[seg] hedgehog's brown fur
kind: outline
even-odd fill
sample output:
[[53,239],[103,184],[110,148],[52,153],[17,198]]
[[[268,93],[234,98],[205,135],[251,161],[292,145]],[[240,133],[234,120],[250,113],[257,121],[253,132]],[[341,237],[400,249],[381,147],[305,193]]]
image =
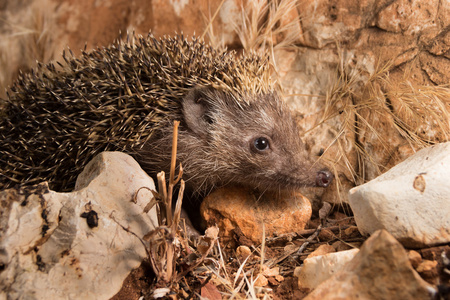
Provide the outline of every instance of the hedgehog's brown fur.
[[65,63],[56,66],[52,64],[39,66],[29,74],[22,75],[8,93],[7,117],[0,121],[0,171],[1,175],[0,189],[15,183],[31,183],[48,179],[54,189],[63,190],[73,187],[76,177],[89,160],[101,151],[114,150],[129,152],[143,145],[152,135],[160,122],[169,116],[173,118],[179,115],[181,100],[192,87],[209,86],[238,94],[268,92],[273,89],[267,66],[259,56],[251,55],[237,59],[234,53],[218,51],[195,38],[189,41],[181,36],[159,39],[149,36],[118,42],[111,46],[90,52],[83,52],[80,58],[64,56]]
[[[181,37],[156,39],[151,35],[118,42],[109,47],[82,53],[81,58],[65,57],[62,64],[39,65],[35,71],[21,76],[8,93],[6,115],[0,121],[0,189],[19,183],[34,183],[47,179],[52,189],[64,191],[72,189],[77,176],[90,159],[101,151],[116,150],[132,154],[151,175],[168,168],[172,120],[181,120],[178,157],[185,167],[186,178],[193,189],[208,190],[214,186],[235,183],[266,189],[271,185],[275,188],[311,185],[328,186],[331,174],[320,171],[320,167],[310,161],[302,143],[290,112],[278,97],[270,77],[269,66],[263,58],[254,54],[244,55],[238,58],[233,52],[218,51],[195,38],[189,41]],[[270,147],[259,151],[254,144],[260,136],[271,142]]]

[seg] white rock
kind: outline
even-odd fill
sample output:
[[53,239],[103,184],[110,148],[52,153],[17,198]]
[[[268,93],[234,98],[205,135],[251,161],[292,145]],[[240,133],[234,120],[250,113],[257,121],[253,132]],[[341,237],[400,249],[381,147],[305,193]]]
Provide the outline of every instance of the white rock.
[[381,230],[376,232],[368,239],[364,243],[357,254],[341,270],[318,286],[304,300],[328,300],[343,299],[350,300],[373,299],[421,299],[428,300],[433,299],[436,295],[436,288],[424,281],[412,267],[408,259],[407,253],[400,243],[396,240],[386,230]]
[[352,249],[350,250],[330,253],[323,255],[315,256],[304,260],[303,265],[300,269],[298,276],[298,283],[299,287],[313,289],[321,283],[331,277],[343,268],[359,251],[359,249]]
[[[108,299],[119,291],[123,281],[131,270],[139,266],[146,253],[143,245],[133,233],[141,237],[157,226],[156,212],[154,208],[147,214],[143,213],[143,209],[152,196],[148,190],[141,190],[136,204],[131,201],[137,190],[141,187],[154,188],[153,180],[143,171],[132,157],[120,152],[103,152],[91,161],[80,176],[77,184],[78,190],[71,193],[59,193],[49,190],[45,183],[38,186],[40,191],[30,195],[19,195],[18,190],[12,189],[0,193],[0,202],[5,209],[0,212],[0,263],[6,267],[0,274],[0,299]],[[90,228],[86,218],[80,217],[83,213],[89,211],[89,207],[98,214],[98,226]]]
[[363,185],[353,188],[349,194],[349,202],[354,214],[358,228],[363,235],[370,234],[379,229],[385,229],[406,246],[432,245],[450,242],[450,142],[430,147],[422,150],[375,179]]

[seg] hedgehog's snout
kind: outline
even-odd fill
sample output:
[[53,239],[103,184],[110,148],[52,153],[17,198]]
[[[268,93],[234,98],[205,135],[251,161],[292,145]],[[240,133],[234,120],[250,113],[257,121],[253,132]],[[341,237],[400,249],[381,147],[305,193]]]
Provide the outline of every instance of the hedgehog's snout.
[[328,170],[324,169],[324,170],[319,171],[316,176],[316,185],[320,187],[328,187],[331,183],[333,178],[333,174]]

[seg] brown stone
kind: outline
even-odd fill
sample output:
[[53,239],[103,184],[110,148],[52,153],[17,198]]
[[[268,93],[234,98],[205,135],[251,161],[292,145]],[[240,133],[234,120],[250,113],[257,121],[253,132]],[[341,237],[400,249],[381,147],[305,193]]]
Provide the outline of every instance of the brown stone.
[[437,85],[447,85],[450,81],[450,61],[448,57],[441,56],[437,56],[426,52],[422,52],[419,56],[420,61],[422,68],[426,73],[432,82]]
[[280,268],[278,267],[270,268],[265,265],[262,265],[261,270],[263,275],[267,277],[273,277],[278,276],[280,272]]
[[205,198],[201,206],[201,213],[207,224],[210,225],[217,224],[220,230],[219,235],[224,238],[223,243],[232,238],[235,230],[239,228],[243,235],[255,243],[261,243],[264,230],[265,237],[269,237],[281,234],[303,230],[311,215],[311,206],[308,199],[299,194],[272,194],[267,192],[261,196],[244,189],[238,188],[218,189]]
[[263,287],[267,285],[268,285],[269,281],[268,280],[264,275],[260,274],[259,274],[256,279],[254,283],[255,286],[259,287]]
[[245,246],[238,246],[236,250],[236,255],[238,259],[239,257],[240,262],[244,262],[252,253],[249,247]]
[[436,26],[435,21],[438,14],[439,1],[437,0],[423,2],[419,1],[397,0],[384,7],[378,14],[375,22],[377,27],[390,32],[403,33],[406,35],[412,35],[431,27]]
[[329,253],[333,253],[337,251],[336,250],[333,246],[326,244],[322,244],[324,245],[321,245],[315,250],[307,256],[307,258],[311,258],[312,257],[324,255]]
[[418,266],[416,270],[421,276],[424,279],[428,282],[432,284],[439,284],[438,269],[438,261],[423,260]]
[[431,299],[434,288],[423,280],[414,270],[409,262],[407,253],[403,247],[386,230],[381,230],[374,233],[362,246],[359,253],[338,273],[318,286],[312,293],[305,298],[309,300],[314,299]]
[[411,250],[408,253],[408,258],[410,262],[413,267],[413,268],[417,269],[417,268],[422,261],[422,257],[421,256],[417,251]]

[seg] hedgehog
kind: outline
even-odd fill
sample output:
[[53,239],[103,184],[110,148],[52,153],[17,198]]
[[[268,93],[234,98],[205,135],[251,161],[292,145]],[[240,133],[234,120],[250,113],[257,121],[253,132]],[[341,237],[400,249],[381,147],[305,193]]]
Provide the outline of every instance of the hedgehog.
[[120,39],[109,46],[88,51],[83,50],[77,58],[70,50],[62,52],[63,62],[41,64],[26,74],[21,73],[16,81],[7,92],[6,107],[0,120],[0,190],[18,184],[32,184],[45,180],[54,191],[71,191],[74,187],[77,176],[88,162],[101,151],[121,151],[132,155],[149,175],[154,176],[162,170],[169,172],[173,121],[180,120],[177,160],[182,163],[187,189],[197,193],[207,193],[215,188],[232,184],[262,190],[295,189],[310,186],[328,187],[332,179],[331,172],[311,158],[300,138],[300,132],[292,114],[280,96],[280,89],[271,76],[269,60],[254,53],[245,53],[238,56],[235,52],[216,49],[198,38],[187,39],[181,35],[156,39],[151,33],[146,36],[129,35],[126,39]]

